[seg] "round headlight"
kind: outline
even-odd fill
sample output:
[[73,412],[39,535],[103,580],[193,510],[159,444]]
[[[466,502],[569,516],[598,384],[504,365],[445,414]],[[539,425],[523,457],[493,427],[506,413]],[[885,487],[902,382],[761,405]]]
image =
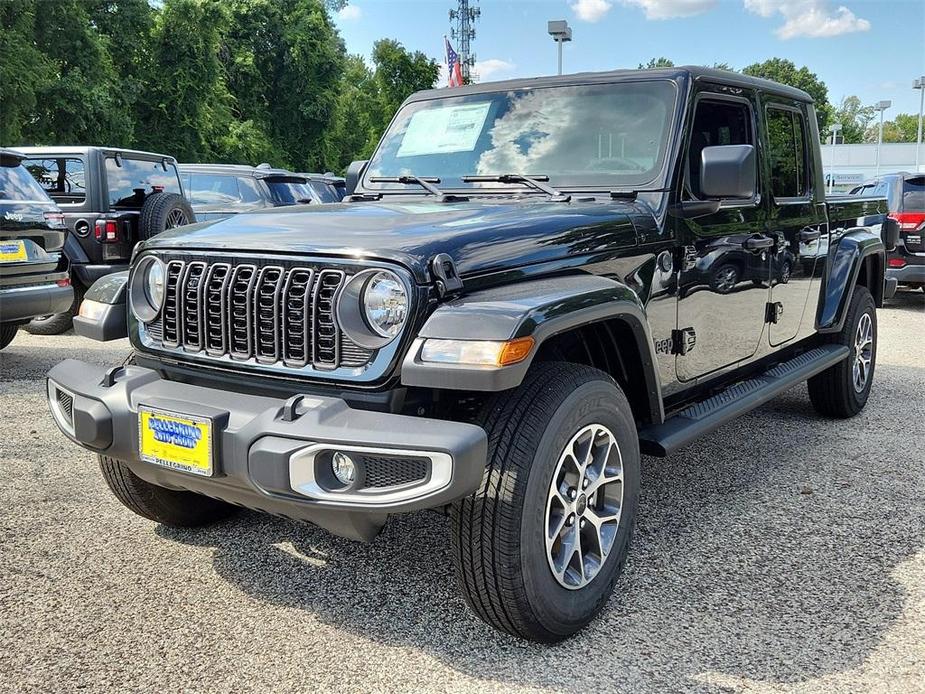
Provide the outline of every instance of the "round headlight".
[[163,301],[164,295],[164,280],[165,274],[163,265],[160,261],[148,264],[145,279],[146,296],[151,306],[159,309]]
[[128,288],[129,302],[133,313],[138,320],[144,323],[149,323],[155,319],[159,313],[164,299],[165,271],[164,264],[154,256],[145,256],[135,266],[130,284]]
[[362,303],[366,321],[371,329],[384,338],[394,338],[400,331],[406,319],[408,310],[408,297],[403,284],[393,273],[386,271],[381,271],[372,276],[366,283],[362,296]]

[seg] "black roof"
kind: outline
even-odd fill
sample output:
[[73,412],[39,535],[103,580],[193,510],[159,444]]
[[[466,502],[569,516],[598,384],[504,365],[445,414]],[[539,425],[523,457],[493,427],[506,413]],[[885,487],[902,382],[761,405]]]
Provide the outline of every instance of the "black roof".
[[[4,148],[0,148],[0,157],[5,161],[9,161],[12,163],[11,159],[20,162],[26,158],[22,153],[12,149]],[[3,165],[11,165],[6,163]]]
[[420,91],[407,98],[409,102],[452,96],[531,88],[602,83],[618,81],[651,80],[657,79],[705,81],[733,86],[752,88],[800,101],[812,103],[812,97],[802,90],[761,78],[754,77],[735,72],[699,66],[683,66],[679,67],[639,70],[618,70],[602,72],[590,72],[532,78],[525,78],[473,84],[448,90],[444,88]]
[[131,157],[140,157],[148,159],[166,159],[171,162],[177,161],[172,156],[159,153],[115,147],[90,145],[66,146],[16,146],[16,150],[28,156],[57,155],[65,156],[70,154],[75,155],[85,154],[91,151],[99,151],[105,155],[114,154],[122,154]]

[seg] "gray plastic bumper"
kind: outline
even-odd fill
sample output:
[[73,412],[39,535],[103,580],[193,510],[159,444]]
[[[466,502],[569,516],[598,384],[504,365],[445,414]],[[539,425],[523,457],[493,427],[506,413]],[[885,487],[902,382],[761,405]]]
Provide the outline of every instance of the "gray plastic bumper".
[[67,311],[73,302],[73,290],[71,286],[59,286],[55,283],[44,284],[4,289],[0,289],[0,321],[7,322],[26,320],[39,316],[44,316]]
[[[484,429],[468,424],[351,409],[342,399],[310,395],[298,396],[286,400],[213,389],[165,380],[155,370],[134,366],[107,369],[75,360],[65,360],[47,374],[50,405],[57,424],[67,436],[84,447],[124,461],[136,475],[156,485],[201,493],[254,509],[314,522],[336,533],[356,539],[371,539],[389,513],[439,507],[473,492],[481,481],[487,454],[487,438]],[[144,462],[139,458],[139,409],[141,405],[190,416],[210,418],[213,426],[214,467],[212,476],[199,476]],[[374,455],[378,461],[408,457],[420,466],[426,460],[426,474],[420,479],[393,486],[378,484],[374,487],[337,490],[326,487],[315,466],[322,465],[320,452]]]

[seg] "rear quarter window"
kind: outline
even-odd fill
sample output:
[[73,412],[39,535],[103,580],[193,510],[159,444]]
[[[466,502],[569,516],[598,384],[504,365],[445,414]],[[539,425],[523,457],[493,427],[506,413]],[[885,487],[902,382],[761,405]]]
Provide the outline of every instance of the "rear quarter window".
[[178,171],[174,164],[161,161],[134,159],[120,157],[121,163],[114,157],[108,157],[106,161],[107,185],[110,206],[116,208],[140,208],[149,194],[157,192],[168,192],[182,195]]
[[907,212],[925,212],[925,176],[904,179],[902,193],[902,211]]
[[24,165],[51,198],[60,204],[79,204],[84,202],[86,198],[86,190],[85,167],[83,160],[76,157],[49,157],[47,158],[33,158],[24,160]]

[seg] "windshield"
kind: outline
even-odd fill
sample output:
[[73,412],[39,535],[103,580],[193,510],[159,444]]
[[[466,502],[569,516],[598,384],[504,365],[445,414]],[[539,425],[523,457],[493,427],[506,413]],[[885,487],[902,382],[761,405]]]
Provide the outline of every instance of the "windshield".
[[551,185],[562,188],[602,189],[626,186],[641,187],[658,178],[665,158],[676,97],[676,87],[669,80],[530,89],[443,98],[408,104],[399,112],[370,163],[364,177],[364,188],[375,190],[406,188],[394,183],[370,183],[370,178],[410,175],[441,178],[440,188],[500,187],[498,183],[464,183],[463,175],[497,175],[513,173],[535,176],[548,176]]

